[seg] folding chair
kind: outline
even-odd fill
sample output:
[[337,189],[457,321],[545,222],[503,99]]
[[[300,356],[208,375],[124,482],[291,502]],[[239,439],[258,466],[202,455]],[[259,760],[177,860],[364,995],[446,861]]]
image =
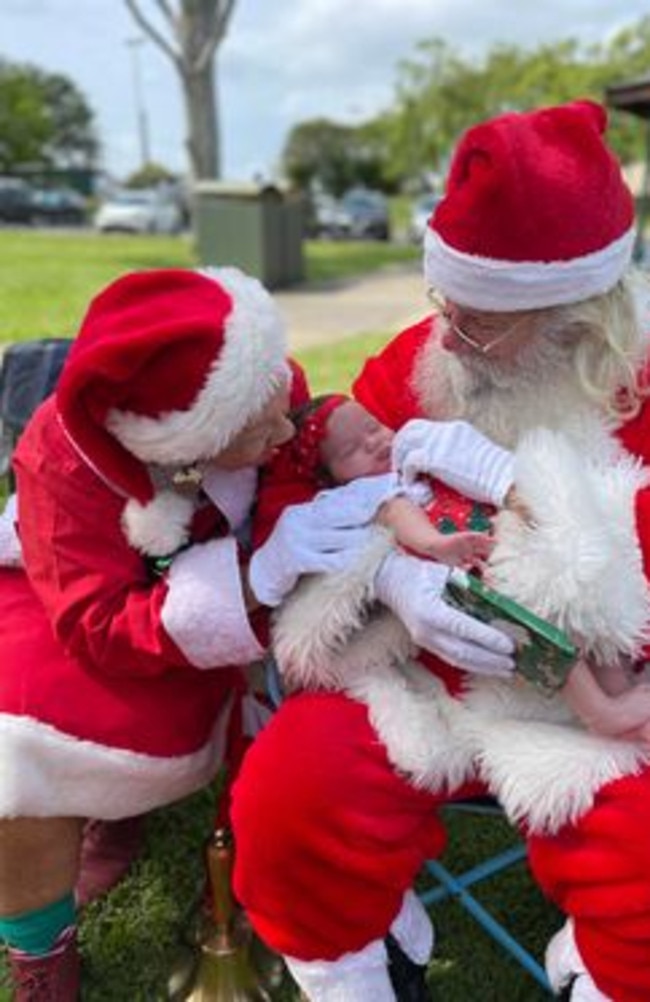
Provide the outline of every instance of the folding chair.
[[11,455],[19,437],[36,407],[53,391],[72,341],[67,338],[44,338],[13,344],[6,348],[2,356],[0,368],[0,478],[4,480],[10,491],[14,486],[10,465]]
[[[533,955],[477,898],[472,890],[484,881],[496,878],[512,867],[525,862],[526,850],[524,842],[513,832],[513,844],[484,858],[475,860],[471,866],[456,872],[439,859],[426,861],[424,874],[435,883],[419,891],[420,900],[428,909],[447,900],[453,900],[472,917],[483,931],[519,965],[546,992],[552,997],[553,992],[543,967]],[[464,837],[474,824],[480,825],[487,818],[504,818],[504,814],[496,801],[489,797],[449,803],[444,809],[450,821],[454,815],[473,819],[471,825],[463,825]]]

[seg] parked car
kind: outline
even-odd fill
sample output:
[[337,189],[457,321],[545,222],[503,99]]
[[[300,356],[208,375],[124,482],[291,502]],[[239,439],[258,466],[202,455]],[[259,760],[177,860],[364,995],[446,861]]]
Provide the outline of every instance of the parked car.
[[307,227],[309,237],[321,237],[334,239],[346,237],[349,233],[351,222],[349,214],[345,211],[338,200],[333,195],[322,193],[311,197],[310,212]]
[[15,223],[32,223],[32,190],[30,185],[24,180],[17,178],[2,176],[0,180],[0,221]]
[[388,203],[382,192],[362,187],[357,187],[351,189],[342,196],[340,203],[341,207],[350,219],[349,234],[354,238],[388,240],[390,237],[390,225]]
[[87,219],[86,201],[82,195],[69,188],[45,188],[33,190],[31,197],[32,203],[32,220],[35,224],[58,225],[82,225]]
[[117,192],[103,203],[98,209],[93,220],[94,227],[100,232],[160,233],[171,234],[179,232],[183,224],[183,215],[177,201],[166,192],[156,189],[124,189]]
[[411,211],[408,233],[410,241],[420,244],[423,241],[429,219],[436,206],[442,197],[433,193],[428,193],[423,195],[414,202]]

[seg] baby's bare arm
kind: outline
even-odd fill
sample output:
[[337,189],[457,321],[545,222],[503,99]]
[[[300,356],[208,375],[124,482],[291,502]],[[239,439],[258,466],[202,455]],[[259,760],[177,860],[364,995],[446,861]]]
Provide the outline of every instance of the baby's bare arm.
[[386,501],[378,511],[377,522],[392,531],[399,545],[420,555],[450,565],[467,567],[487,558],[492,548],[492,540],[485,533],[469,532],[460,532],[447,535],[442,533],[431,524],[425,512],[411,500],[403,496],[397,496]]

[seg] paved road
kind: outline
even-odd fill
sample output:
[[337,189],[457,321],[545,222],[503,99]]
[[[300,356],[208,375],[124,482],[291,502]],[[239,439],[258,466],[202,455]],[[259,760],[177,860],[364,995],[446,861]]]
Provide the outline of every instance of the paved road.
[[428,310],[424,280],[418,263],[408,266],[392,266],[363,277],[340,283],[276,291],[274,296],[287,320],[290,351],[323,344],[333,344],[354,336],[367,333],[394,333],[423,316]]

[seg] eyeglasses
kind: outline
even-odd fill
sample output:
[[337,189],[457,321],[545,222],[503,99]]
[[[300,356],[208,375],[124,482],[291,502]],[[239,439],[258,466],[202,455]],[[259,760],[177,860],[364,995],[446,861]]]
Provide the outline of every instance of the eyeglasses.
[[522,318],[518,318],[510,324],[495,337],[486,341],[479,341],[467,333],[464,329],[454,322],[452,315],[446,302],[433,288],[428,288],[427,297],[443,320],[448,328],[458,339],[482,355],[487,355],[496,347],[510,337],[521,322]]

